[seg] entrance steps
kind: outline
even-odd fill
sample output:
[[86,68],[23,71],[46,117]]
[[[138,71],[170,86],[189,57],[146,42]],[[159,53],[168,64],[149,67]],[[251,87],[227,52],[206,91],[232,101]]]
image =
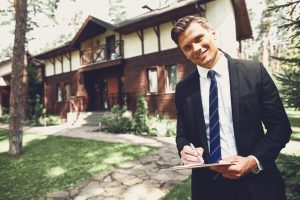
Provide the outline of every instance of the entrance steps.
[[81,126],[86,125],[91,126],[95,126],[99,127],[99,124],[102,120],[104,116],[107,116],[112,114],[113,113],[106,111],[102,111],[104,112],[71,112],[67,113],[67,123],[71,126]]

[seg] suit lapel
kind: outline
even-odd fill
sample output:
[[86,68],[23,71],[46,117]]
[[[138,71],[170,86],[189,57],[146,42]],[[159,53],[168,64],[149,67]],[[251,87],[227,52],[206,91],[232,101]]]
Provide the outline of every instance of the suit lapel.
[[240,95],[239,91],[240,87],[238,70],[237,63],[236,61],[226,54],[225,55],[228,60],[228,64],[230,81],[231,101],[232,111],[233,125],[235,138],[237,147],[237,151],[239,152],[239,145],[241,140],[239,132],[239,107]]

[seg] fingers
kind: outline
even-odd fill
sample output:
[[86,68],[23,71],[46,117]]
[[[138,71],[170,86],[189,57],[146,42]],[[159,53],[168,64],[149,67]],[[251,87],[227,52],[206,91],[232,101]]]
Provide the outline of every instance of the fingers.
[[186,145],[180,153],[181,155],[181,159],[184,164],[199,163],[203,163],[203,157],[202,159],[203,150],[202,148],[198,148],[194,149],[187,145]]

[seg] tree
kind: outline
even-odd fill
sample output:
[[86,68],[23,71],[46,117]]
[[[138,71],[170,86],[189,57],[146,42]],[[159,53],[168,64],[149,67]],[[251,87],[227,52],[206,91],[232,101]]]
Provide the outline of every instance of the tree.
[[22,125],[21,123],[24,118],[24,107],[23,103],[24,101],[23,97],[24,87],[23,78],[25,66],[27,65],[27,61],[26,56],[25,49],[27,17],[27,0],[14,0],[15,16],[16,23],[15,24],[15,37],[13,51],[12,67],[11,80],[10,111],[10,121],[9,126],[10,130],[9,149],[9,155],[19,155],[22,151]]
[[280,91],[282,95],[283,99],[287,106],[292,107],[299,110],[300,108],[300,47],[300,19],[299,10],[300,0],[293,0],[286,3],[277,5],[270,7],[270,10],[274,10],[276,12],[280,12],[285,11],[286,14],[284,18],[285,22],[279,28],[287,30],[289,37],[289,47],[284,56],[280,57],[272,57],[282,62],[282,71],[275,76],[278,81],[280,82],[281,86]]
[[110,4],[109,13],[110,18],[111,16],[111,20],[113,23],[117,23],[122,21],[126,19],[126,12],[124,4],[122,0],[109,0],[109,6]]
[[[28,99],[27,98],[28,87],[27,68],[27,62],[25,46],[26,42],[26,32],[31,29],[36,24],[32,21],[27,19],[27,6],[28,8],[27,0],[14,0],[13,5],[15,13],[14,17],[15,19],[15,30],[14,34],[15,36],[13,49],[12,66],[11,78],[10,89],[11,87],[10,96],[10,119],[9,126],[10,130],[9,147],[9,155],[19,155],[22,151],[22,137],[23,133],[22,128],[22,122],[25,118],[25,110]],[[32,12],[41,12],[42,10],[41,5],[46,4],[39,0],[37,1],[30,1],[33,8]],[[57,6],[58,0],[47,1],[47,5],[51,7],[50,11],[55,10]]]

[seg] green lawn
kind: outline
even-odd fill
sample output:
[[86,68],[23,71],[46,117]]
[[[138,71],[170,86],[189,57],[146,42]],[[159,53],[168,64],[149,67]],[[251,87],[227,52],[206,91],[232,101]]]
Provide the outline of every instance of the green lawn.
[[300,141],[300,111],[296,111],[293,109],[290,108],[286,110],[292,127],[293,132],[291,138],[293,140]]
[[121,163],[134,159],[153,150],[153,148],[136,145],[131,145],[80,139],[55,136],[49,136],[41,134],[24,134],[24,153],[16,157],[11,157],[6,154],[7,148],[2,146],[8,143],[7,131],[0,129],[0,146],[2,153],[0,153],[0,200],[19,200],[36,199],[52,191],[56,191],[72,185],[88,178],[95,174],[109,170],[117,166]]

